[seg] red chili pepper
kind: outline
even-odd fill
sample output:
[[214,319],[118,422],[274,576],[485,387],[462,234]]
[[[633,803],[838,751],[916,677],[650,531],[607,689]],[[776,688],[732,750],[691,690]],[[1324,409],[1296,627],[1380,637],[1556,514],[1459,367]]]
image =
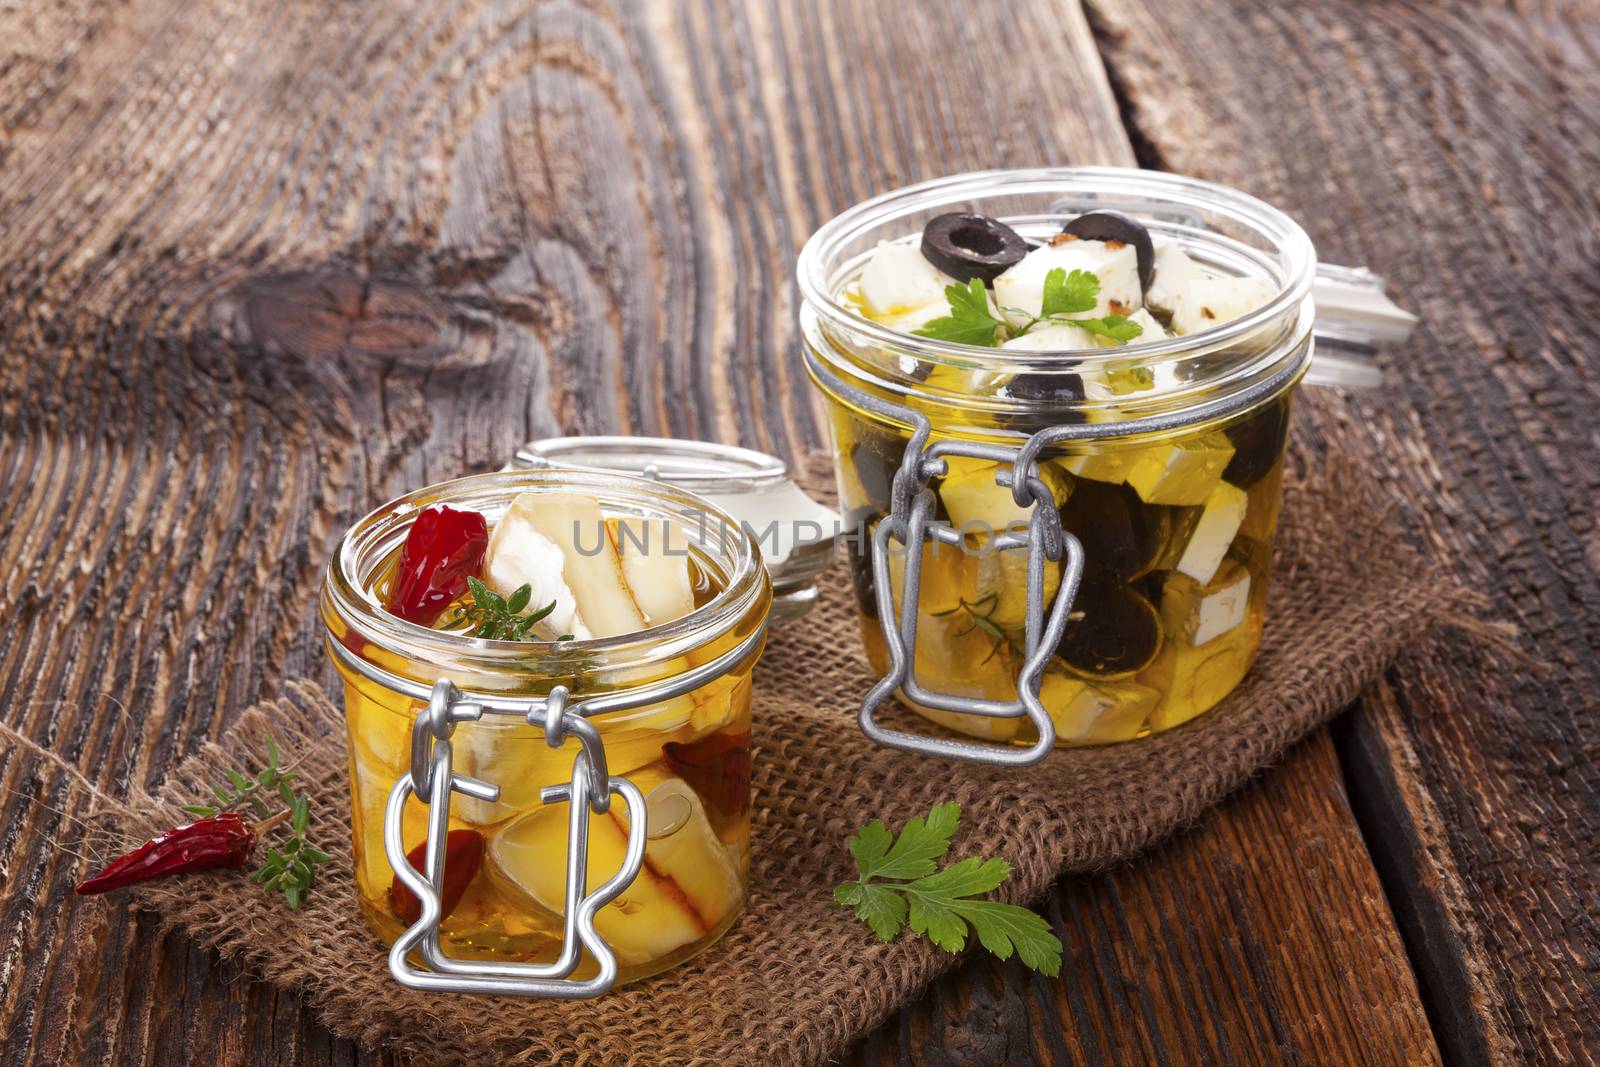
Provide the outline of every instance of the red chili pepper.
[[467,590],[467,577],[480,575],[488,542],[487,522],[479,512],[436,505],[419,512],[404,544],[389,595],[388,610],[404,620],[431,626],[443,610]]
[[750,803],[750,785],[751,763],[749,746],[750,734],[746,732],[738,734],[715,734],[690,743],[668,742],[663,746],[665,763],[722,812],[731,815],[747,810]]
[[97,894],[142,881],[190,871],[242,866],[247,862],[257,838],[257,829],[236,812],[224,812],[164,832],[114,861],[102,871],[77,884],[76,892],[81,895]]
[[[441,895],[441,919],[452,913],[480,868],[485,848],[484,836],[473,830],[460,829],[449,831],[446,842],[443,883]],[[420,919],[422,911],[421,901],[396,877],[391,885],[390,900],[392,910],[409,927]],[[426,841],[407,853],[407,860],[415,870],[422,871],[426,855]]]

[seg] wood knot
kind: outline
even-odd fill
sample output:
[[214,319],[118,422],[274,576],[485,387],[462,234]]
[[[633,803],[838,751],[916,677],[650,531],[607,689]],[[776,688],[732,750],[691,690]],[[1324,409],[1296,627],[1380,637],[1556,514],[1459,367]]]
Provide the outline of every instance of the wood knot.
[[241,324],[252,340],[265,346],[276,346],[309,361],[336,359],[407,364],[434,364],[461,350],[464,338],[456,318],[447,302],[409,282],[364,277],[327,270],[265,275],[245,282],[238,294]]

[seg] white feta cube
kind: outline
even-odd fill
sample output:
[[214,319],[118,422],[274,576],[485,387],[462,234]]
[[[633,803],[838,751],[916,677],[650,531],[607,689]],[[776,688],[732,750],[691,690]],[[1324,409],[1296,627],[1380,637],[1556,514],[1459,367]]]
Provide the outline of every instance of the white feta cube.
[[[1125,316],[1131,321],[1138,324],[1141,328],[1141,334],[1127,343],[1132,344],[1140,344],[1163,339],[1169,336],[1166,330],[1154,316],[1143,306]],[[1113,342],[1106,341],[1106,345]]]
[[1216,574],[1245,517],[1248,505],[1248,496],[1245,491],[1225,482],[1219,482],[1207,498],[1200,515],[1185,545],[1176,569],[1203,585],[1209,584]]
[[1182,309],[1187,307],[1189,290],[1192,284],[1206,276],[1176,242],[1156,241],[1151,283],[1144,295],[1144,305],[1171,316],[1176,323]]
[[955,283],[954,279],[935,268],[922,254],[917,243],[883,242],[870,256],[860,276],[859,292],[871,317],[900,316],[934,306],[939,310],[933,317],[949,312],[944,288]]
[[1056,323],[1042,325],[1020,336],[1004,342],[1002,348],[1027,351],[1067,351],[1100,348],[1100,338],[1078,327]]
[[535,627],[543,636],[550,638],[569,633],[581,641],[591,636],[579,615],[575,598],[564,578],[564,557],[561,548],[536,529],[525,513],[514,504],[496,525],[485,554],[484,576],[489,589],[506,597],[526,583],[533,589],[529,604],[538,607],[554,602],[555,608]]
[[997,277],[992,286],[996,303],[1012,322],[1023,323],[1041,312],[1045,279],[1051,270],[1061,268],[1069,274],[1074,270],[1084,270],[1095,274],[1100,284],[1096,306],[1082,315],[1101,316],[1114,313],[1125,314],[1140,306],[1142,294],[1138,273],[1136,252],[1132,246],[1092,240],[1069,239],[1047,244],[1031,251],[1018,263]]
[[1251,579],[1248,571],[1241,569],[1236,579],[1202,595],[1194,606],[1188,640],[1194,646],[1201,646],[1231,631],[1243,623],[1247,613]]
[[1198,278],[1190,284],[1187,291],[1173,309],[1172,326],[1178,334],[1189,334],[1213,327],[1242,316],[1266,303],[1274,295],[1275,287],[1264,278],[1211,276]]

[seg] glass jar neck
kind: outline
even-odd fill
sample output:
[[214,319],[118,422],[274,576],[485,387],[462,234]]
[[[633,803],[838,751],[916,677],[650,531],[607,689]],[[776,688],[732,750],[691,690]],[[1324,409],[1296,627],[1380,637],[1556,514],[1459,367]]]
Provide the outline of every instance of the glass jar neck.
[[[1206,408],[1270,382],[1295,383],[1309,364],[1314,307],[1309,296],[1317,262],[1310,241],[1294,222],[1271,206],[1232,189],[1173,175],[1122,168],[1071,167],[964,174],[898,190],[850,208],[819,229],[802,252],[797,270],[804,301],[801,317],[802,335],[815,358],[842,381],[869,394],[922,411],[943,427],[965,427],[982,436],[1010,438],[1064,423],[1132,423],[1192,412],[1202,422]],[[979,211],[1003,221],[1036,243],[1059,231],[1062,217],[1100,207],[1113,207],[1138,217],[1157,241],[1176,244],[1207,273],[1262,278],[1271,283],[1274,294],[1260,308],[1197,333],[1086,351],[1047,352],[953,344],[901,332],[866,318],[844,293],[881,241],[906,240],[931,216],[949,211]],[[1005,386],[1023,377],[1031,379],[1026,393]]]
[[[575,681],[589,692],[612,691],[683,668],[686,659],[763,625],[770,602],[770,584],[752,536],[728,515],[700,497],[679,488],[639,478],[586,471],[542,470],[497,472],[440,483],[389,502],[357,522],[341,540],[325,579],[321,611],[331,637],[394,673],[425,684],[447,677],[461,689],[539,695],[558,683],[573,687]],[[678,619],[623,636],[581,641],[489,641],[426,627],[399,619],[385,610],[376,587],[382,569],[402,545],[418,512],[439,503],[482,512],[493,527],[515,496],[546,492],[581,493],[597,499],[606,517],[622,516],[669,520],[687,536],[689,552],[720,588],[710,601]]]

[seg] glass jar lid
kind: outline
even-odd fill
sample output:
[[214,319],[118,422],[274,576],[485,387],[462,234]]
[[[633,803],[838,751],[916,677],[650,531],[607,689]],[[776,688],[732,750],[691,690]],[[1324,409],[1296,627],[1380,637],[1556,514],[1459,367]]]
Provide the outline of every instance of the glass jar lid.
[[631,474],[688,490],[706,499],[742,524],[758,545],[773,583],[773,619],[781,622],[802,615],[816,602],[816,579],[829,566],[840,527],[839,514],[811,499],[791,478],[786,464],[777,457],[750,449],[714,442],[655,437],[594,435],[548,438],[530,442],[517,452],[511,467],[526,469],[558,469]]

